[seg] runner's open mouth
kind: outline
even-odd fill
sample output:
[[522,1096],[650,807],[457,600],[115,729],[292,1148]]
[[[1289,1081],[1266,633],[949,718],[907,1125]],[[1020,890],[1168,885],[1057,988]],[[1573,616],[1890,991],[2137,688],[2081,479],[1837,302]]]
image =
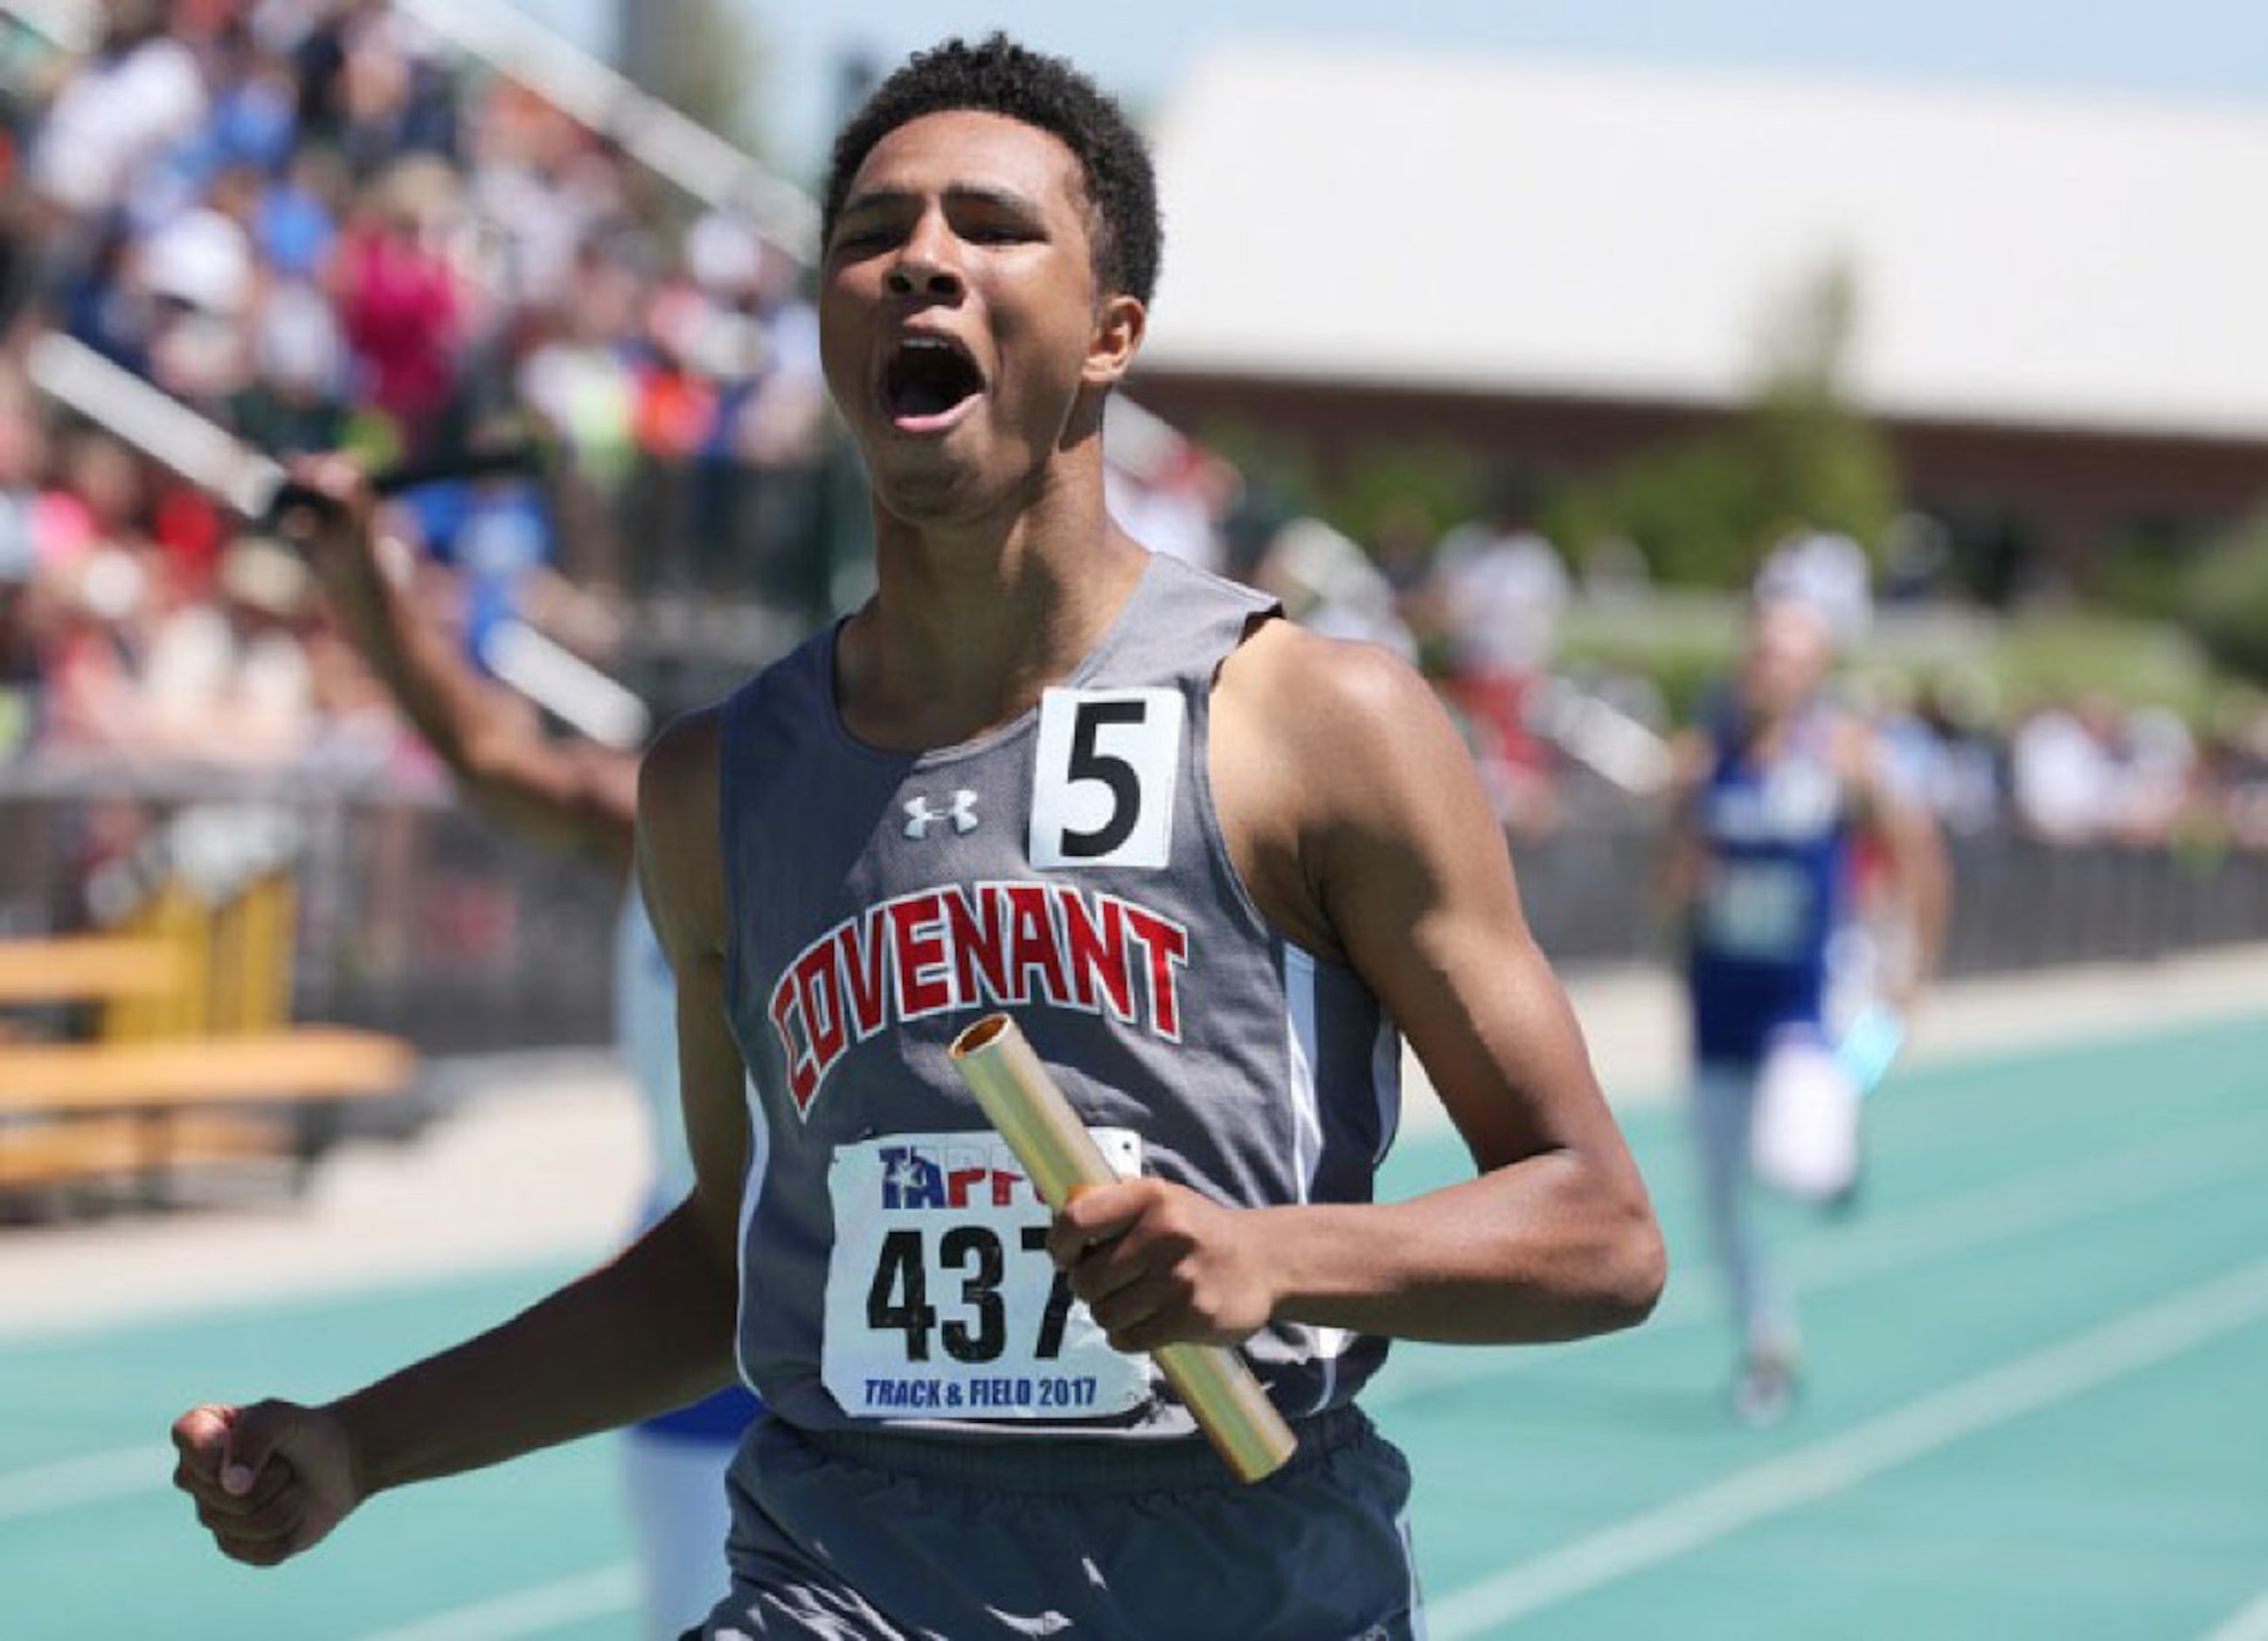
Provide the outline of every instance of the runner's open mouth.
[[983,377],[973,360],[956,345],[942,338],[920,337],[903,341],[894,351],[884,372],[883,397],[888,414],[894,418],[924,419],[942,415],[983,390]]

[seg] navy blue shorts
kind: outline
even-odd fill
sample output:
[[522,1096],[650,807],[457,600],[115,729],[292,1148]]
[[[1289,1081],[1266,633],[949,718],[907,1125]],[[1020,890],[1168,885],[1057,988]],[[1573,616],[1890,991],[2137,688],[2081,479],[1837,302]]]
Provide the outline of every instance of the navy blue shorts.
[[1256,1484],[1238,1483],[1203,1439],[948,1439],[891,1433],[805,1431],[769,1416],[753,1426],[730,1471],[732,1592],[688,1641],[817,1636],[900,1641],[1045,1636],[1137,1641],[1404,1641],[1418,1633],[1419,1596],[1407,1527],[1408,1463],[1357,1408],[1344,1408],[1301,1423],[1300,1450],[1282,1469]]

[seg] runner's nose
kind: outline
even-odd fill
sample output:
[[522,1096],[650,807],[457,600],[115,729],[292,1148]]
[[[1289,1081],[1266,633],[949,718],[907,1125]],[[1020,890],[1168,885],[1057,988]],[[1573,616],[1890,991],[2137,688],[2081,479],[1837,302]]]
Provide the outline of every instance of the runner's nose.
[[891,293],[902,296],[919,294],[952,298],[964,288],[955,254],[955,239],[939,211],[926,211],[908,235],[887,278]]

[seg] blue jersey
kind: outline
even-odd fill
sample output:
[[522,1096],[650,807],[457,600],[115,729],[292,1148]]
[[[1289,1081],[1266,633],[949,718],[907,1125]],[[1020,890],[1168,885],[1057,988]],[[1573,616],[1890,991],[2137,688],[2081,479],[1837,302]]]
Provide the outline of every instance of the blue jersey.
[[[693,1174],[679,1093],[674,979],[636,881],[629,886],[615,933],[615,1042],[633,1076],[648,1121],[652,1179],[639,1228],[648,1227],[677,1205],[693,1187]],[[698,1402],[643,1422],[637,1427],[647,1435],[733,1445],[761,1406],[742,1386],[732,1385]]]
[[1696,796],[1693,820],[1705,857],[1687,953],[1696,1056],[1702,1063],[1753,1063],[1761,1058],[1771,1036],[1785,1028],[1821,1027],[1827,987],[1830,948],[1846,916],[1852,832],[1845,785],[1831,754],[1836,714],[1824,707],[1808,710],[1796,721],[1777,754],[1762,761],[1746,743],[1738,718],[1729,712],[1715,730],[1712,774]]

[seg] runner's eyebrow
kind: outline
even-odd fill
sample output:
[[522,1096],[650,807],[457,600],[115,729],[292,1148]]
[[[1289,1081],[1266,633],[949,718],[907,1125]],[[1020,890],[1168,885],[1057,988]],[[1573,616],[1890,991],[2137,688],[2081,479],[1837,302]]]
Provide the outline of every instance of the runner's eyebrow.
[[1035,217],[1042,213],[1040,202],[1016,190],[998,186],[957,186],[946,191],[948,202],[976,203]]
[[[1029,195],[1014,189],[997,185],[954,184],[943,190],[946,203],[971,203],[984,205],[1035,218],[1042,214],[1042,206]],[[852,195],[843,205],[840,215],[843,219],[863,212],[906,208],[918,203],[923,195],[912,190],[882,188],[864,191]]]

